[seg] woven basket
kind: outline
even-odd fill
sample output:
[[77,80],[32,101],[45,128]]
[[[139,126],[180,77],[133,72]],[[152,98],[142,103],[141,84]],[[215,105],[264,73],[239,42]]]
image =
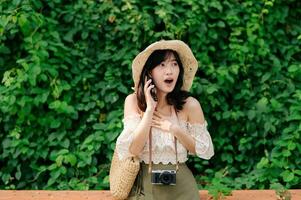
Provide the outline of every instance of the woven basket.
[[123,200],[127,198],[136,178],[137,175],[140,167],[139,159],[134,157],[131,157],[121,161],[120,162],[117,152],[116,148],[113,155],[113,156],[109,174],[110,184],[110,191],[115,200]]

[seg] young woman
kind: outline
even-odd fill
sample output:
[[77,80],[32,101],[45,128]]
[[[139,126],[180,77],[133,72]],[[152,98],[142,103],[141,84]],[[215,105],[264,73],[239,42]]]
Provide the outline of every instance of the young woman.
[[124,128],[117,140],[116,147],[119,157],[121,160],[131,156],[135,156],[139,157],[141,165],[140,170],[128,199],[138,199],[171,200],[180,199],[199,200],[199,194],[196,182],[191,172],[186,165],[187,158],[187,154],[195,154],[201,158],[206,159],[210,159],[214,154],[213,145],[210,135],[207,130],[207,125],[200,105],[197,99],[190,97],[188,92],[191,86],[198,64],[190,48],[184,42],[177,40],[163,40],[152,44],[143,51],[137,55],[133,62],[132,67],[133,76],[135,87],[135,92],[127,96],[124,107]]

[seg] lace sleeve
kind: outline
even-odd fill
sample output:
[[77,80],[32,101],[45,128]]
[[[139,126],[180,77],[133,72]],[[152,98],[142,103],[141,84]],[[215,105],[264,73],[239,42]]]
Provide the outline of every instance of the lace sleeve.
[[129,152],[129,148],[131,143],[133,139],[133,132],[136,128],[141,120],[140,117],[140,115],[136,114],[138,115],[133,115],[123,119],[123,122],[124,128],[120,135],[118,136],[116,144],[116,149],[118,153],[119,159],[122,160],[131,156],[133,155]]
[[209,160],[214,154],[214,150],[212,140],[210,135],[207,129],[207,123],[205,120],[205,123],[201,124],[197,123],[195,124],[188,124],[188,131],[191,136],[195,139],[195,147],[196,155],[201,158]]

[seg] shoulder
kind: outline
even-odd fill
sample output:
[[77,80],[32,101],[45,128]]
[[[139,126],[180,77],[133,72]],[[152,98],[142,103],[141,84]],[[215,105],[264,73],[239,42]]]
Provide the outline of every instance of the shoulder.
[[189,96],[186,100],[185,107],[188,109],[192,109],[196,108],[201,107],[199,101],[195,98],[190,96],[190,98]]
[[188,97],[186,100],[186,103],[184,104],[184,108],[183,110],[187,116],[188,122],[193,123],[204,123],[204,121],[205,121],[203,112],[201,106],[199,102],[196,98],[192,97]]
[[134,93],[130,94],[125,98],[125,103],[132,103],[137,102],[136,94]]
[[131,93],[133,94],[129,94],[125,99],[124,106],[124,118],[129,116],[139,114],[139,110],[137,102],[137,97],[135,93]]
[[199,110],[201,110],[201,106],[199,102],[196,98],[190,96],[190,97],[187,98],[185,102],[184,107],[183,107],[186,113],[188,113],[192,111]]

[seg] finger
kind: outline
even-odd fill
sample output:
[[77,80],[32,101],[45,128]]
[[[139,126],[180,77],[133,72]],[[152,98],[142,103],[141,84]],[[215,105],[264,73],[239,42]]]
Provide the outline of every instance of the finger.
[[157,124],[153,124],[150,126],[160,129],[160,126],[156,125]]
[[162,117],[158,115],[156,111],[154,111],[153,116],[159,119],[162,119]]
[[[145,79],[145,85],[144,85],[144,89],[146,91],[147,88],[149,87],[150,84],[153,81],[150,79],[149,80]],[[147,81],[146,80],[147,80]]]
[[152,123],[159,124],[161,123],[157,120],[153,119],[152,119]]
[[144,82],[146,85],[147,82],[151,82],[152,80],[153,79],[149,79],[145,76]]
[[158,125],[162,124],[160,122],[156,120],[152,120],[152,124]]
[[153,87],[154,86],[150,86],[144,90],[144,94],[147,100],[151,95],[151,92],[150,91]]
[[149,86],[151,84],[152,80],[153,79],[148,79],[150,80],[147,80],[146,84]]
[[155,111],[154,114],[156,116],[160,118],[161,119],[165,117],[160,113],[157,111]]
[[151,85],[147,88],[146,92],[150,94],[150,90],[155,87],[155,85]]
[[162,119],[157,116],[153,115],[153,120],[160,121]]

